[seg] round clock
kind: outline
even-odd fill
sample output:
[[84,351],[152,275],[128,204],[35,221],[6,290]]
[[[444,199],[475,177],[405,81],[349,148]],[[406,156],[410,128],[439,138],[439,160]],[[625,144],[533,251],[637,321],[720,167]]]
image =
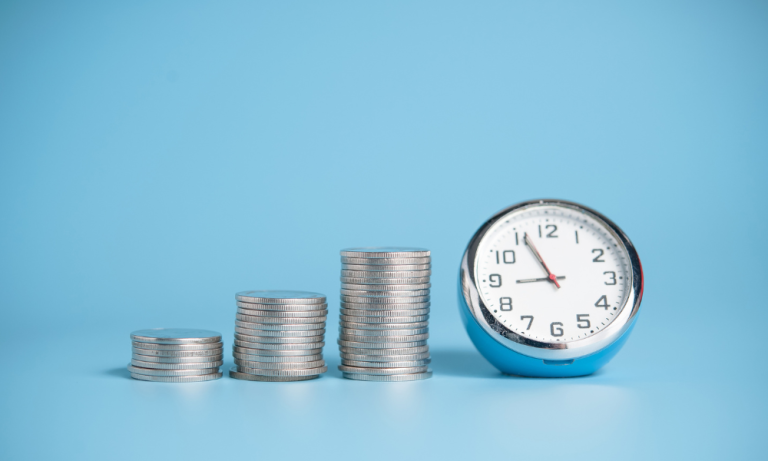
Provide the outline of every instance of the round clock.
[[622,347],[632,329],[638,313],[643,291],[643,276],[641,264],[634,246],[620,228],[600,213],[578,204],[560,200],[536,200],[516,204],[498,213],[483,224],[470,241],[462,260],[459,277],[459,301],[461,317],[471,339],[481,353],[503,373],[523,376],[544,377],[567,377],[591,374],[607,363]]

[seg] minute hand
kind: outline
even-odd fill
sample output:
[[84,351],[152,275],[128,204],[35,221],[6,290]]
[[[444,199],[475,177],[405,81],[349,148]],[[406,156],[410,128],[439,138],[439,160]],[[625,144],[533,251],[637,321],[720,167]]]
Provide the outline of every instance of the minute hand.
[[546,272],[549,280],[551,280],[558,289],[560,288],[557,278],[548,268],[546,264],[530,238],[528,237],[527,233],[524,233],[524,241],[531,250],[537,260]]

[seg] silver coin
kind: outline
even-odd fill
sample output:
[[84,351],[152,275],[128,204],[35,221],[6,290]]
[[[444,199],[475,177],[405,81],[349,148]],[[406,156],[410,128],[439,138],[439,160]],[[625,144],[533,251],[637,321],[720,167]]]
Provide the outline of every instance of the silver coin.
[[368,258],[346,257],[342,256],[341,259],[342,264],[363,265],[369,266],[388,265],[397,265],[399,266],[412,265],[431,264],[431,257],[405,258]]
[[429,353],[429,347],[425,345],[423,346],[404,348],[367,348],[345,347],[339,347],[340,353],[346,354],[379,356],[386,357]]
[[398,336],[374,336],[352,335],[342,333],[338,336],[340,340],[367,343],[365,342],[376,343],[380,342],[397,343],[401,342],[404,343],[408,343],[426,340],[430,337],[428,333],[412,335]]
[[235,344],[233,347],[233,352],[262,356],[297,356],[316,355],[322,353],[322,348],[311,349],[289,350],[263,349],[259,349],[251,346],[253,343],[244,342],[244,341],[235,340]]
[[340,308],[340,314],[342,315],[366,317],[399,317],[422,316],[429,315],[430,309],[395,310],[375,310],[353,309]]
[[341,294],[341,301],[344,303],[369,304],[375,305],[378,304],[397,304],[420,303],[426,303],[430,301],[430,296],[395,297],[374,297],[352,296]]
[[354,278],[360,278],[365,279],[369,278],[373,279],[386,278],[398,279],[421,278],[429,278],[431,275],[431,270],[411,271],[394,270],[392,271],[370,270],[366,269],[362,270],[353,270],[341,269],[341,277]]
[[242,302],[262,304],[288,304],[292,305],[305,304],[321,304],[326,302],[326,298],[323,294],[311,292],[283,290],[250,290],[236,293],[236,300]]
[[398,265],[377,265],[355,264],[346,264],[342,263],[342,271],[359,271],[390,272],[403,272],[426,271],[431,271],[431,264]]
[[285,331],[263,330],[254,330],[235,326],[235,332],[245,335],[252,336],[277,337],[284,338],[298,338],[316,336],[323,336],[326,330],[324,329],[300,331]]
[[182,351],[147,349],[133,347],[132,351],[137,354],[148,356],[169,357],[194,357],[217,356],[221,356],[224,348],[187,351]]
[[[390,303],[383,304],[361,303],[356,303],[342,302],[340,304],[341,308],[347,309],[372,311],[381,310],[414,310],[429,309],[431,305],[431,302],[402,304]],[[413,313],[409,315],[421,315]]]
[[265,304],[249,303],[240,301],[236,301],[237,307],[244,309],[253,310],[288,312],[298,311],[302,312],[319,310],[323,310],[327,309],[328,303],[294,305],[272,304]]
[[374,298],[378,298],[401,299],[405,297],[414,297],[412,298],[428,297],[430,293],[430,290],[397,291],[386,291],[364,290],[351,290],[343,288],[339,291],[343,296],[352,297]]
[[251,323],[272,324],[312,324],[323,323],[327,320],[327,316],[319,317],[295,318],[283,318],[259,316],[246,315],[238,313],[236,315],[236,319],[242,321]]
[[127,368],[129,372],[145,375],[158,376],[196,376],[216,373],[219,371],[218,367],[214,368],[209,368],[185,370],[162,370],[147,368],[141,368],[128,364]]
[[286,312],[288,311],[272,311],[252,310],[240,308],[237,308],[237,313],[250,316],[278,318],[301,318],[322,317],[326,317],[328,312],[327,310],[304,311],[293,312],[295,311]]
[[338,369],[344,373],[357,374],[380,375],[389,375],[410,374],[426,372],[429,368],[426,366],[395,368],[370,368],[352,367],[339,364]]
[[399,324],[428,321],[429,316],[394,317],[376,316],[378,317],[365,317],[355,316],[341,315],[340,320],[345,322],[356,323],[364,323],[373,324],[377,323],[382,324],[388,324],[397,323]]
[[374,349],[386,349],[384,348],[402,349],[413,348],[421,346],[427,346],[427,340],[404,342],[369,342],[353,341],[341,339],[337,339],[337,344],[342,347],[349,348]]
[[246,340],[250,342],[272,344],[295,344],[312,343],[323,342],[324,338],[324,335],[309,337],[290,338],[272,337],[256,336],[246,335],[238,333],[237,335],[238,339]]
[[244,367],[237,365],[237,372],[263,376],[303,376],[318,375],[327,372],[327,366],[323,366],[309,369],[284,370],[262,369]]
[[[377,289],[393,289],[387,287],[394,285],[425,285],[421,288],[430,288],[431,286],[426,286],[430,281],[429,277],[415,278],[401,278],[397,279],[393,278],[367,278],[347,277],[341,276],[340,281],[344,284],[353,284],[371,286]],[[388,288],[381,288],[385,286]]]
[[409,285],[395,285],[373,284],[364,284],[342,283],[340,287],[344,290],[369,292],[374,291],[378,292],[383,291],[389,292],[392,291],[398,292],[399,291],[428,291],[432,285],[428,283]]
[[403,323],[392,324],[388,323],[370,323],[372,324],[365,323],[340,321],[340,327],[347,329],[372,330],[387,330],[410,329],[420,329],[428,327],[429,323],[425,321],[421,322]]
[[222,373],[220,372],[205,375],[191,376],[163,376],[145,375],[131,372],[131,377],[138,380],[157,382],[182,383],[199,382],[215,380],[222,377]]
[[172,345],[164,344],[159,344],[140,342],[132,341],[132,347],[144,349],[171,351],[188,351],[209,350],[222,348],[222,343],[218,342],[199,344]]
[[232,356],[236,359],[252,362],[284,363],[299,363],[317,361],[323,359],[323,355],[319,354],[303,356],[268,356],[244,354],[233,352]]
[[198,357],[163,357],[142,355],[135,352],[131,354],[133,359],[145,362],[157,363],[178,364],[192,363],[215,362],[222,360],[223,355]]
[[265,330],[278,331],[287,333],[294,332],[303,332],[315,330],[321,330],[325,329],[325,322],[312,323],[306,324],[268,324],[253,322],[248,322],[237,320],[236,319],[235,326],[253,330]]
[[403,329],[393,330],[379,330],[357,329],[352,329],[340,327],[340,335],[345,336],[358,336],[391,337],[404,337],[427,334],[429,332],[428,328],[415,329],[401,330]]
[[136,367],[143,368],[170,370],[186,370],[210,368],[219,368],[223,363],[223,361],[209,362],[179,363],[162,363],[150,362],[132,359],[131,364]]
[[246,336],[235,334],[235,344],[242,347],[246,347],[254,349],[273,350],[281,350],[285,351],[292,350],[303,350],[322,349],[324,342],[320,342],[296,344],[281,344],[259,343],[248,341]]
[[424,367],[431,363],[431,359],[425,359],[413,361],[385,362],[375,362],[355,361],[347,359],[342,359],[342,365],[347,367],[372,368],[395,368]]
[[432,377],[432,371],[428,370],[427,372],[421,373],[397,375],[370,375],[354,373],[342,373],[343,378],[355,380],[368,381],[393,382],[411,381],[427,379]]
[[266,376],[252,375],[245,373],[238,372],[236,365],[230,369],[229,374],[231,378],[241,380],[268,382],[280,382],[303,381],[315,379],[320,375],[286,377],[274,376]]
[[221,341],[221,334],[217,332],[209,330],[178,328],[158,328],[154,329],[148,329],[138,330],[131,333],[131,341],[160,344],[192,344],[213,343]]
[[398,362],[407,362],[423,360],[430,358],[430,353],[426,352],[418,354],[402,355],[391,355],[387,356],[360,354],[353,354],[341,352],[340,356],[342,360],[365,362],[377,362],[381,363]]
[[340,251],[341,257],[350,257],[367,259],[372,258],[413,258],[430,257],[431,251],[423,248],[405,247],[357,247],[355,248],[347,248]]
[[258,362],[239,359],[235,359],[235,363],[238,367],[255,369],[278,370],[296,370],[313,369],[326,366],[324,360],[320,360],[308,362]]

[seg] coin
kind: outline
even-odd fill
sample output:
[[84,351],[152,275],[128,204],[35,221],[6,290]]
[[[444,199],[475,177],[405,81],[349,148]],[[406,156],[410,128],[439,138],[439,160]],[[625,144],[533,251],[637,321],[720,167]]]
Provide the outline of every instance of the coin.
[[250,374],[238,372],[236,365],[230,369],[229,374],[231,378],[241,380],[255,381],[272,382],[279,382],[302,381],[310,380],[318,378],[319,375],[304,376],[298,377],[297,376],[291,377],[267,376],[250,375]]
[[342,376],[347,379],[366,381],[396,382],[399,381],[411,381],[427,379],[432,377],[432,371],[428,370],[427,372],[422,373],[395,375],[370,375],[354,373],[342,373]]
[[323,310],[327,309],[328,303],[292,305],[288,304],[275,304],[253,303],[238,301],[236,303],[237,307],[245,309],[253,310],[276,311],[284,311],[288,312],[295,311],[308,311]]
[[[340,277],[342,284],[353,284],[371,286],[378,289],[384,285],[424,285],[429,284],[430,280],[428,277],[414,278],[368,278],[346,277]],[[387,289],[392,289],[388,287]]]
[[431,264],[397,265],[379,265],[357,264],[348,264],[342,263],[342,271],[363,271],[386,272],[404,272],[408,273],[418,271],[431,271]]
[[257,343],[252,343],[236,340],[235,339],[233,349],[235,352],[263,356],[297,356],[316,355],[322,353],[322,348],[295,350],[260,349],[250,346]]
[[238,367],[258,369],[279,370],[296,370],[313,369],[325,366],[324,359],[308,362],[265,362],[249,361],[241,359],[235,359],[235,363]]
[[376,316],[378,317],[365,317],[357,316],[341,315],[340,317],[341,321],[355,323],[365,323],[372,324],[379,323],[383,324],[394,323],[410,323],[428,321],[429,316],[394,317]]
[[223,363],[223,361],[209,362],[179,363],[160,363],[143,361],[132,358],[131,363],[134,367],[169,370],[187,370],[209,368],[219,368]]
[[310,292],[282,290],[251,290],[237,293],[236,300],[242,302],[262,304],[288,304],[292,305],[307,304],[322,304],[326,302],[326,298],[323,294]]
[[428,359],[431,354],[427,351],[419,354],[382,356],[380,355],[353,354],[341,352],[340,356],[343,360],[347,360],[365,362],[378,362],[382,363],[414,361]]
[[236,315],[236,319],[242,321],[251,323],[274,324],[311,324],[324,323],[327,318],[326,316],[320,317],[294,318],[281,318],[261,316],[256,316],[246,315],[238,313]]
[[[361,303],[356,303],[342,302],[340,304],[341,308],[347,309],[372,311],[379,310],[418,310],[430,308],[431,302],[402,304],[390,303],[383,304]],[[421,315],[415,313],[410,315]],[[370,316],[375,314],[366,314]]]
[[306,324],[269,324],[254,322],[248,322],[236,320],[234,325],[244,328],[256,330],[267,330],[285,332],[295,332],[317,330],[325,329],[325,322],[312,323]]
[[173,345],[149,343],[133,341],[131,345],[135,348],[158,350],[175,351],[191,351],[204,350],[219,349],[223,346],[221,342],[198,344]]
[[370,324],[366,323],[340,321],[340,326],[346,329],[380,330],[412,329],[428,328],[428,322],[424,321],[423,322],[401,323],[394,324],[392,323],[374,323]]
[[131,372],[131,377],[138,380],[157,382],[182,383],[197,382],[216,380],[222,377],[222,373],[220,372],[205,375],[191,376],[163,376],[145,375]]
[[280,357],[257,355],[252,355],[243,353],[233,352],[232,356],[236,359],[253,362],[262,362],[285,363],[301,363],[323,360],[323,355],[319,354],[302,356],[286,356]]
[[345,336],[364,336],[387,337],[400,337],[416,335],[420,335],[428,333],[428,328],[412,329],[402,330],[404,329],[390,330],[383,329],[379,330],[359,329],[353,329],[341,327],[340,329],[340,333]]
[[236,311],[240,314],[251,316],[279,318],[299,318],[322,317],[326,317],[328,312],[327,310],[304,311],[290,312],[284,311],[274,311],[254,310],[239,308]]
[[431,270],[411,271],[395,270],[391,271],[371,270],[366,269],[362,270],[353,270],[341,269],[341,277],[354,278],[361,278],[365,279],[370,278],[374,279],[381,278],[390,278],[394,279],[411,278],[429,278],[431,275]]
[[323,366],[309,369],[297,370],[284,370],[262,369],[244,367],[237,365],[237,372],[263,376],[301,376],[318,375],[327,372],[327,366]]
[[386,291],[364,290],[353,290],[342,288],[340,293],[344,296],[349,297],[358,297],[400,299],[406,297],[420,298],[421,297],[428,297],[430,293],[429,289],[406,291]]
[[384,362],[377,362],[355,361],[347,359],[342,359],[342,366],[365,368],[397,368],[420,367],[425,366],[431,363],[431,359],[425,359],[412,361]]
[[214,362],[220,361],[222,359],[222,355],[220,354],[216,356],[190,357],[163,357],[142,355],[134,352],[132,355],[132,359],[148,362],[156,363],[177,364],[193,363]]
[[396,343],[400,342],[404,343],[421,341],[429,338],[429,333],[400,336],[374,336],[352,335],[343,333],[339,335],[339,340],[368,343],[369,342],[373,343],[384,342]]
[[134,347],[133,352],[137,354],[162,357],[193,357],[216,356],[221,356],[223,352],[223,348],[186,351],[161,350],[151,349],[145,349]]
[[340,251],[341,257],[348,257],[368,259],[371,258],[414,258],[429,257],[431,254],[430,250],[421,248],[405,247],[359,247],[355,248],[348,248]]
[[429,349],[427,345],[404,348],[392,348],[388,347],[384,348],[367,348],[345,347],[343,346],[339,348],[341,353],[345,354],[366,355],[373,355],[386,357],[393,356],[415,354],[428,353]]
[[255,349],[288,351],[293,350],[303,350],[322,349],[325,343],[323,342],[282,344],[262,343],[247,341],[249,337],[238,334],[235,334],[235,344],[239,346]]
[[128,364],[127,368],[129,372],[146,375],[159,376],[196,376],[216,373],[219,371],[218,367],[214,368],[193,369],[185,370],[163,370],[147,368],[141,368]]
[[315,336],[321,336],[325,334],[325,329],[310,330],[302,331],[285,331],[263,330],[255,330],[236,326],[234,332],[250,336],[278,337],[287,338],[297,338]]
[[148,329],[138,330],[131,333],[131,339],[134,341],[159,344],[192,344],[213,343],[221,341],[221,334],[215,331],[196,329],[162,328]]
[[374,305],[379,304],[397,304],[420,303],[425,303],[430,301],[430,296],[395,297],[375,297],[353,296],[342,294],[341,301],[345,303],[370,304]]
[[315,343],[322,342],[324,339],[324,335],[308,337],[303,337],[295,338],[291,337],[287,338],[256,336],[246,335],[239,333],[235,335],[239,339],[245,340],[256,343],[277,344],[292,344]]
[[427,341],[425,340],[406,342],[364,342],[339,339],[338,338],[337,343],[339,346],[351,348],[372,349],[382,349],[387,348],[400,349],[413,348],[421,346],[427,346]]
[[341,365],[337,368],[344,373],[356,374],[379,375],[385,375],[408,374],[427,372],[428,366],[393,368],[367,368],[353,367]]
[[421,316],[429,315],[430,309],[395,310],[376,310],[352,309],[340,308],[340,315],[369,317],[398,317]]
[[386,265],[397,265],[401,266],[410,265],[414,265],[431,264],[431,257],[407,258],[368,258],[346,257],[342,256],[340,261],[345,264],[373,266]]
[[340,287],[344,290],[355,291],[363,291],[367,292],[374,291],[388,291],[386,292],[395,291],[395,292],[402,291],[417,291],[421,292],[426,291],[432,286],[429,283],[404,285],[368,284],[342,283]]

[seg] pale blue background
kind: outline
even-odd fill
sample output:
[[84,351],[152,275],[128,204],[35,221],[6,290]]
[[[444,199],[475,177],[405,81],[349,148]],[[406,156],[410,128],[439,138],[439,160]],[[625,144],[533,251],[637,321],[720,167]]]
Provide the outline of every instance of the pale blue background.
[[[768,4],[742,1],[572,2],[64,2],[4,1],[0,6],[0,370],[0,459],[120,460],[125,459],[766,459],[767,366],[765,355],[768,167]],[[633,238],[645,266],[647,287],[639,323],[622,353],[595,377],[559,380],[503,378],[475,352],[460,324],[454,295],[457,267],[468,238],[487,217],[512,203],[542,196],[580,201],[612,217]],[[169,385],[130,381],[124,368],[130,357],[129,332],[142,327],[177,326],[217,329],[232,343],[235,291],[258,288],[290,288],[325,292],[331,305],[326,353],[331,370],[317,382],[263,385],[226,379],[204,384]],[[335,342],[340,248],[360,245],[428,246],[434,253],[432,336],[434,379],[393,385],[340,380]]]

